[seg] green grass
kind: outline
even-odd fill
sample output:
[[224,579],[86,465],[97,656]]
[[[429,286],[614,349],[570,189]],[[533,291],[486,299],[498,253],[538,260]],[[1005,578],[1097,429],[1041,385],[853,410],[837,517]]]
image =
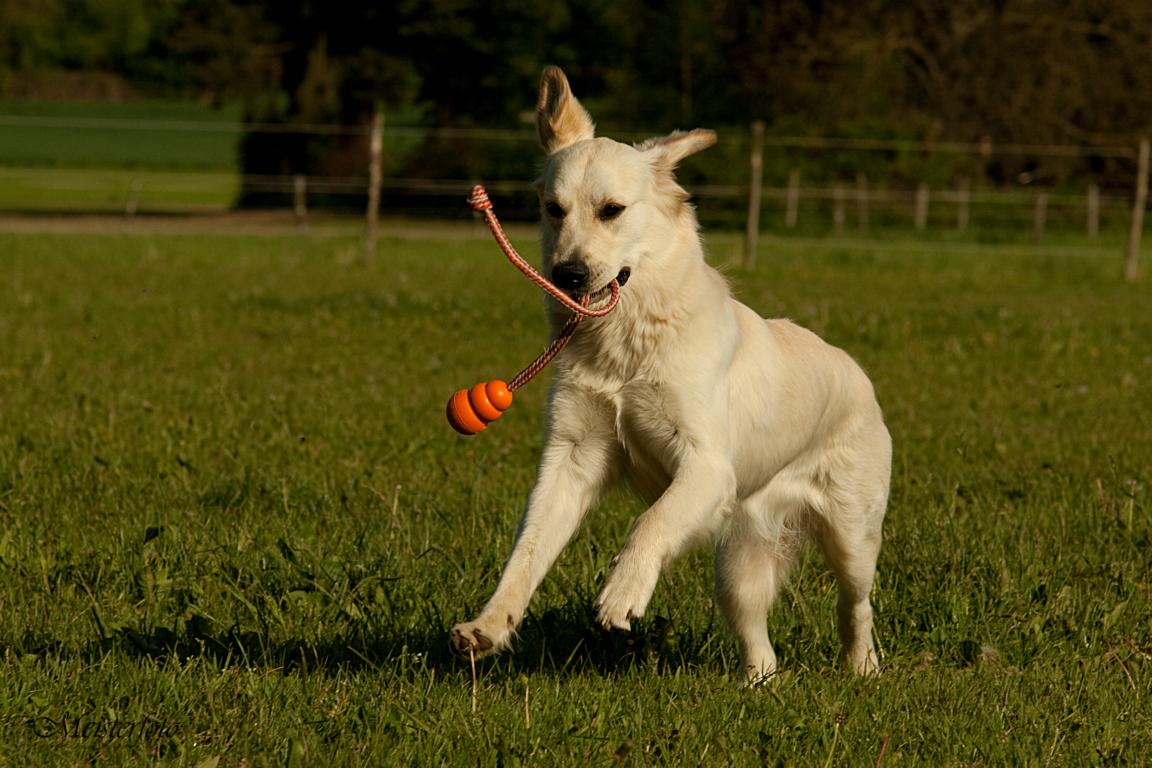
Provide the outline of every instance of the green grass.
[[231,208],[239,190],[238,151],[241,124],[237,107],[216,110],[192,102],[64,103],[0,100],[0,211],[122,213],[130,197],[136,195],[137,211],[154,213],[223,211]]
[[240,180],[238,173],[227,171],[200,171],[188,172],[142,169],[112,169],[0,168],[0,211],[43,212],[125,213],[130,200],[135,200],[137,213],[186,213],[223,212],[231,209],[239,192]]
[[[232,170],[236,168],[241,132],[241,114],[237,105],[218,110],[193,102],[67,103],[0,100],[0,166],[19,167],[101,168],[149,168],[195,170]],[[159,123],[164,129],[149,127]]]
[[[734,645],[712,607],[708,553],[688,556],[664,575],[648,615],[630,636],[594,630],[589,606],[639,504],[614,494],[597,509],[537,595],[514,652],[480,664],[474,713],[469,669],[447,654],[447,629],[478,610],[494,586],[535,470],[547,382],[526,387],[503,420],[477,439],[458,439],[443,422],[443,404],[452,390],[488,376],[512,374],[542,346],[541,297],[483,240],[385,241],[372,265],[352,238],[0,235],[0,765],[161,764],[194,766],[620,764],[801,765],[1140,765],[1152,761],[1152,520],[1150,516],[1152,321],[1149,286],[1119,282],[1119,252],[770,239],[754,275],[728,268],[737,294],[763,314],[790,316],[851,351],[872,374],[895,441],[893,490],[875,598],[884,672],[877,680],[856,680],[836,667],[833,580],[815,556],[806,558],[769,622],[784,672],[760,690],[739,688]],[[718,262],[735,257],[737,241],[718,237],[709,244]]]

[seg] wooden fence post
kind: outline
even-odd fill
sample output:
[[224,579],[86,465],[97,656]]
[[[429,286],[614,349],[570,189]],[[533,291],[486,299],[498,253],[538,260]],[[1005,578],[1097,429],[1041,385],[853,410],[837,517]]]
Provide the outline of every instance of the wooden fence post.
[[858,228],[862,231],[867,231],[870,227],[870,201],[868,180],[866,175],[858,172],[856,180],[857,206]]
[[1150,145],[1149,138],[1144,137],[1139,144],[1137,177],[1124,272],[1125,279],[1129,281],[1135,281],[1139,274],[1139,256],[1142,234],[1144,214],[1147,203],[1149,180]]
[[798,220],[798,211],[800,195],[800,171],[794,168],[789,175],[786,203],[785,225],[789,228],[795,228]]
[[765,125],[762,120],[755,120],[752,125],[749,162],[750,178],[744,256],[744,267],[752,270],[755,266],[759,232],[759,223],[762,195],[762,179],[763,149]]
[[378,227],[379,210],[382,179],[382,144],[384,120],[383,112],[378,109],[373,115],[369,145],[370,152],[369,165],[369,181],[368,192],[366,254],[370,260],[375,256]]
[[143,182],[139,177],[134,177],[131,182],[128,195],[125,204],[125,217],[130,218],[135,216],[138,210],[140,197],[143,187]]
[[834,230],[837,235],[843,235],[845,220],[845,209],[846,193],[843,184],[838,181],[835,184],[833,190],[833,218]]
[[307,225],[307,184],[305,175],[301,174],[297,174],[294,178],[294,212],[298,228],[303,230]]
[[1093,238],[1098,237],[1100,209],[1099,186],[1094,182],[1089,184],[1087,192],[1087,234]]
[[1045,192],[1039,192],[1036,196],[1034,209],[1033,232],[1033,240],[1038,243],[1043,241],[1045,235],[1048,204],[1048,194]]
[[962,232],[966,231],[969,225],[970,217],[970,201],[971,197],[970,186],[970,181],[967,177],[960,181],[958,192],[957,223],[957,229]]
[[927,228],[929,203],[929,189],[926,184],[922,183],[918,185],[915,198],[915,228],[919,231],[923,231]]

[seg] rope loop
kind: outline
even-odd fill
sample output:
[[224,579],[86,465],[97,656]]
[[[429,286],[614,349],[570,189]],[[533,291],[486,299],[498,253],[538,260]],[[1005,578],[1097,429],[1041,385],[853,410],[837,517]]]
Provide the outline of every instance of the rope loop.
[[479,184],[474,186],[468,199],[468,203],[475,212],[482,213],[492,210],[492,204],[484,186]]

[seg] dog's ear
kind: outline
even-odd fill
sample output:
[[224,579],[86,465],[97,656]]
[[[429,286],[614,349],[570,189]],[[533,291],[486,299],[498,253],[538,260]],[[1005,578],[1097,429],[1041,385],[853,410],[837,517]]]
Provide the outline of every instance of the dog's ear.
[[714,130],[696,129],[689,131],[677,131],[667,136],[649,139],[635,146],[640,151],[650,155],[655,165],[662,170],[670,172],[686,157],[709,148],[717,142],[717,136]]
[[690,196],[675,180],[674,171],[680,161],[690,155],[708,148],[717,142],[717,136],[714,131],[703,129],[696,129],[688,132],[677,131],[667,136],[649,139],[635,146],[649,160],[654,168],[657,185],[666,193],[666,199],[673,203],[669,212],[674,213],[690,200]]
[[537,127],[540,143],[549,155],[578,141],[594,138],[594,125],[589,115],[572,93],[567,79],[560,67],[550,66],[543,71],[537,108]]

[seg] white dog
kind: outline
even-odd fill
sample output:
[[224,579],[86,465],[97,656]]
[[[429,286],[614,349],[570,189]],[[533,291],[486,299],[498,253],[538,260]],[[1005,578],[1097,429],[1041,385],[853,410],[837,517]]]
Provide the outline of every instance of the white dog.
[[[847,354],[786,320],[765,320],[731,297],[726,281],[705,262],[694,210],[672,174],[679,160],[716,142],[712,131],[678,132],[633,146],[594,136],[594,125],[558,67],[543,72],[538,109],[538,134],[548,156],[541,179],[543,267],[564,290],[601,300],[613,278],[626,283],[617,309],[604,318],[586,320],[556,364],[543,457],[511,554],[495,592],[476,620],[453,627],[452,646],[463,655],[485,656],[507,647],[538,585],[602,491],[612,481],[626,480],[652,505],[636,520],[595,605],[600,625],[628,630],[632,619],[644,615],[663,567],[696,541],[711,536],[716,542],[717,600],[738,639],[745,673],[754,681],[774,674],[778,663],[767,632],[767,615],[805,538],[816,540],[838,581],[838,627],[845,659],[859,675],[878,672],[869,595],[874,577],[889,486],[891,442],[868,377]],[[562,325],[568,311],[550,301],[553,333]]]

